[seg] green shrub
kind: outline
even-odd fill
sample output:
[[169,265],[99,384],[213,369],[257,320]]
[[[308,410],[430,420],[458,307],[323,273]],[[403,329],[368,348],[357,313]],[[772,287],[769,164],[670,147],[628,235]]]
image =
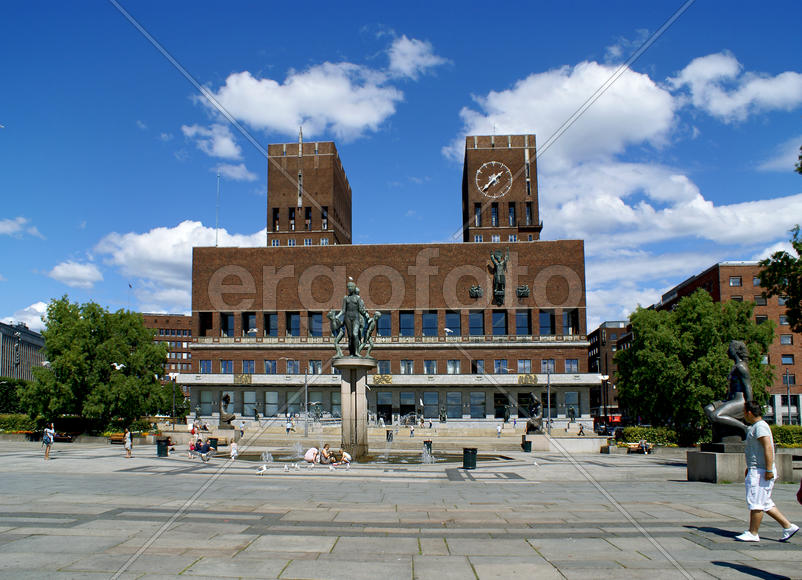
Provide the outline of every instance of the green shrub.
[[33,431],[37,430],[37,426],[36,421],[24,414],[0,414],[0,431],[4,432],[23,431]]
[[771,425],[771,429],[775,444],[780,447],[802,447],[802,426],[794,425]]
[[678,442],[678,437],[675,431],[665,427],[641,427],[633,426],[631,427],[625,427],[623,431],[623,440],[626,442],[638,442],[643,439],[652,444],[663,446],[676,446]]

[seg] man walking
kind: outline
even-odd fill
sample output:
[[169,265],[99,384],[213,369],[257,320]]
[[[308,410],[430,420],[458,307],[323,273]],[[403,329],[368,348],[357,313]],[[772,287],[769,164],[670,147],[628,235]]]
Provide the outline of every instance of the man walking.
[[746,465],[745,479],[746,499],[750,512],[749,529],[736,536],[736,540],[748,542],[760,542],[758,531],[762,521],[764,512],[777,521],[784,529],[779,541],[787,541],[799,530],[798,526],[790,522],[776,507],[771,499],[771,495],[776,475],[774,460],[774,445],[771,431],[767,423],[762,418],[761,406],[756,401],[747,401],[744,406],[744,419],[750,426],[747,430],[745,445]]

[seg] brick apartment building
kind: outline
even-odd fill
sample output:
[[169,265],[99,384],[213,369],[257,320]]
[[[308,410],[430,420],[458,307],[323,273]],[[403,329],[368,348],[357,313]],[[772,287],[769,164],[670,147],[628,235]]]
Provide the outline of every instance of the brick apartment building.
[[603,379],[600,387],[591,390],[591,414],[602,422],[620,422],[621,416],[618,405],[616,382],[617,367],[614,358],[619,348],[619,340],[628,334],[629,321],[605,321],[599,327],[588,334],[588,368],[590,372],[596,372],[608,379]]
[[34,377],[31,368],[41,366],[45,359],[44,354],[44,338],[37,332],[31,330],[23,323],[12,324],[0,323],[0,376],[33,381]]
[[163,366],[165,379],[175,377],[179,373],[191,371],[191,347],[192,335],[191,331],[192,321],[192,316],[177,314],[142,313],[145,326],[153,330],[155,334],[153,342],[166,344],[168,350],[167,359]]
[[[191,370],[178,379],[191,388],[192,407],[205,416],[216,414],[221,397],[229,395],[228,413],[279,417],[302,412],[305,384],[310,405],[338,417],[340,410],[340,379],[330,364],[335,351],[326,313],[340,310],[348,279],[355,281],[369,312],[380,311],[372,356],[379,366],[369,378],[368,407],[372,416],[388,422],[409,414],[435,419],[444,411],[450,420],[477,421],[528,416],[533,397],[550,406],[557,423],[570,415],[590,419],[590,388],[599,386],[599,374],[588,369],[585,305],[584,247],[582,241],[540,241],[534,135],[467,137],[462,190],[463,243],[351,245],[351,189],[333,143],[291,143],[270,146],[266,248],[194,248],[193,255]],[[507,266],[494,266],[491,253]]]
[[715,264],[703,272],[686,280],[663,295],[660,303],[655,308],[670,309],[682,298],[691,294],[699,288],[705,289],[715,301],[751,301],[755,303],[754,315],[757,322],[771,321],[775,322],[775,339],[769,350],[766,362],[774,366],[775,381],[770,390],[770,399],[766,417],[779,424],[787,424],[789,420],[793,424],[800,424],[800,400],[802,392],[795,378],[802,367],[802,336],[790,330],[783,297],[763,298],[759,275],[761,268],[756,261],[729,261]]

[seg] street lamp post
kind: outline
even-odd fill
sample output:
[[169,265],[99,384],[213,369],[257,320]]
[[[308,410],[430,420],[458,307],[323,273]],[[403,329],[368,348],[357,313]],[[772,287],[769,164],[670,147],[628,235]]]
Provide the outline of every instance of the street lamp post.
[[550,437],[551,433],[551,408],[550,387],[550,383],[551,367],[547,365],[547,432]]
[[19,331],[15,331],[13,335],[14,339],[14,344],[13,351],[14,349],[13,370],[13,378],[18,380],[19,376],[20,354],[20,350],[21,334]]
[[787,410],[788,422],[787,424],[791,425],[791,408],[790,391],[789,370],[786,368],[784,376],[787,394],[786,405],[787,403]]
[[602,385],[602,405],[605,425],[606,427],[608,422],[607,411],[607,405],[608,393],[609,375],[601,375]]
[[304,374],[304,431],[304,437],[308,437],[308,416],[309,412],[308,401],[308,368]]

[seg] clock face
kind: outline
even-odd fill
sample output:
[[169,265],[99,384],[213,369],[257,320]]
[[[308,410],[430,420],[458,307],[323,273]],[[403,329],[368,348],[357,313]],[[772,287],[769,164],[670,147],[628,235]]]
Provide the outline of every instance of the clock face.
[[513,179],[510,169],[502,163],[497,161],[490,161],[485,163],[477,170],[475,182],[478,190],[484,195],[491,198],[498,198],[507,194],[511,187]]

